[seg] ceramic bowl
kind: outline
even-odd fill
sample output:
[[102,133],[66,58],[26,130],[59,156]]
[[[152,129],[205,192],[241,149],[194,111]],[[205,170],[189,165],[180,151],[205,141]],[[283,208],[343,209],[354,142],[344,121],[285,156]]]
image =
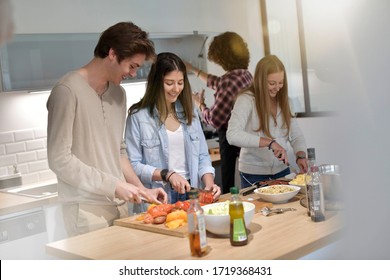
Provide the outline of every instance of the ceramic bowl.
[[[289,185],[271,185],[271,186],[260,188],[255,190],[254,192],[262,199],[269,202],[276,203],[285,203],[292,198],[299,192],[301,188],[297,186]],[[268,193],[271,192],[272,190],[272,193]]]
[[[206,226],[207,231],[217,235],[229,235],[230,227],[230,217],[228,213],[229,206],[227,202],[219,202],[217,203],[209,204],[202,207],[204,211]],[[248,227],[252,220],[255,212],[255,205],[252,203],[243,201],[244,209],[244,217],[246,226]],[[216,208],[218,212],[224,212],[224,214],[220,213],[214,214],[215,210]]]

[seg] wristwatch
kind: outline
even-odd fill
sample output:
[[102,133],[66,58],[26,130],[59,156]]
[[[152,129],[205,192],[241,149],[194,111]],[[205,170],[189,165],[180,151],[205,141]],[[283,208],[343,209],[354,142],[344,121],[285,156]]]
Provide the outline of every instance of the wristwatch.
[[160,171],[160,174],[162,178],[163,182],[166,182],[166,177],[169,171],[168,169],[164,169]]

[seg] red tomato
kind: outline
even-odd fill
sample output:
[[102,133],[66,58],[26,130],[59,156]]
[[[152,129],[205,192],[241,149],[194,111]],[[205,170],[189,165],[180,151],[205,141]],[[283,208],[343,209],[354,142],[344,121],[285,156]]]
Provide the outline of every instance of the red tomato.
[[183,210],[184,202],[182,201],[177,201],[174,206],[176,209]]
[[199,197],[199,202],[201,203],[208,204],[213,203],[214,200],[212,192],[208,191],[201,191]]
[[161,205],[163,210],[167,213],[169,213],[173,210],[174,206],[175,205],[169,204],[163,204]]
[[182,210],[187,211],[188,210],[190,206],[190,202],[188,201],[183,201],[183,203]]
[[148,213],[154,218],[160,216],[166,216],[167,214],[167,213],[162,207],[158,207],[162,205],[158,205],[154,207],[149,210]]
[[151,224],[153,221],[154,220],[151,214],[148,213],[144,215],[144,223],[149,224]]

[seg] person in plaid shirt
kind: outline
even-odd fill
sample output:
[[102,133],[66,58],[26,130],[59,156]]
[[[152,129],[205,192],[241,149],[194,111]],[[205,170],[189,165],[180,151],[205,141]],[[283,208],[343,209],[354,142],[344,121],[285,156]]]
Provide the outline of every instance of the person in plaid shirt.
[[207,124],[212,126],[217,129],[219,139],[219,143],[221,158],[221,172],[223,193],[228,193],[231,187],[235,185],[235,179],[236,159],[239,154],[240,148],[229,144],[226,138],[226,133],[234,102],[237,95],[241,90],[251,85],[253,79],[252,75],[248,70],[250,56],[248,48],[246,43],[241,36],[233,32],[225,32],[213,38],[208,50],[208,59],[213,62],[221,66],[227,72],[219,77],[205,72],[192,66],[191,64],[187,63],[187,70],[194,73],[198,77],[205,82],[209,88],[215,90],[215,102],[210,108],[205,105],[204,98],[204,91],[193,96],[195,103],[201,112],[202,120]]

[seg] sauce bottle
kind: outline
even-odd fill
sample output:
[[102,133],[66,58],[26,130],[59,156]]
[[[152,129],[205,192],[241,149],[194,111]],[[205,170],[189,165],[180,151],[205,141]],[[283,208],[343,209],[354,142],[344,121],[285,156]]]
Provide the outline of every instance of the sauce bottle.
[[232,246],[240,246],[248,244],[248,236],[247,229],[245,224],[244,215],[244,209],[243,204],[239,196],[237,187],[233,187],[229,189],[232,197],[229,205],[230,227],[230,241]]
[[307,172],[305,177],[306,189],[306,197],[307,215],[310,216],[311,216],[311,211],[310,207],[312,202],[311,199],[311,188],[310,190],[311,184],[310,185],[311,177],[311,168],[314,166],[316,166],[316,159],[315,152],[315,148],[309,148],[307,149],[308,163],[308,172]]
[[198,200],[199,195],[198,190],[194,189],[189,192],[190,206],[187,212],[188,220],[188,230],[191,255],[194,256],[200,257],[204,255],[208,252],[208,248],[206,234],[206,228],[203,209],[201,207]]
[[318,166],[315,165],[310,168],[310,179],[307,184],[308,197],[310,198],[310,203],[309,207],[311,220],[315,222],[325,221],[325,206],[323,188],[320,178],[320,174]]

